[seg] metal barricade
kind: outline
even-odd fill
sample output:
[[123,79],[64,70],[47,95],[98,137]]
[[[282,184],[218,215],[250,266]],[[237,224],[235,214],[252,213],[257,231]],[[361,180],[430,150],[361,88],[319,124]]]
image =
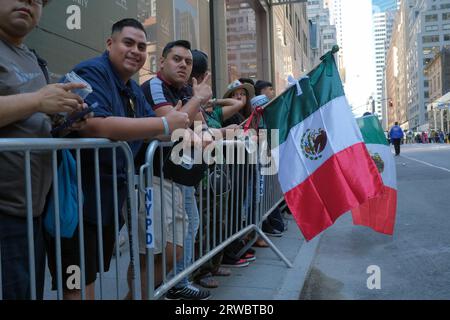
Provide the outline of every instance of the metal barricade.
[[[28,248],[29,264],[28,268],[31,293],[29,298],[33,300],[37,298],[35,257],[34,252],[35,245],[34,241],[33,218],[32,186],[31,179],[32,172],[30,162],[35,152],[48,152],[52,160],[53,187],[50,191],[54,198],[55,212],[55,243],[56,279],[57,299],[63,299],[63,273],[69,270],[62,270],[62,258],[61,253],[62,243],[67,240],[61,238],[60,221],[60,215],[64,213],[64,208],[59,208],[58,179],[58,150],[72,150],[76,161],[78,201],[78,214],[79,226],[75,232],[78,236],[79,256],[80,266],[73,266],[79,269],[79,279],[81,299],[86,299],[86,293],[85,238],[83,206],[82,187],[82,152],[89,150],[93,153],[95,189],[96,197],[97,220],[96,222],[98,257],[86,257],[93,259],[98,258],[99,278],[98,276],[96,298],[103,299],[123,299],[123,289],[120,284],[120,280],[125,278],[126,270],[122,272],[119,259],[119,234],[120,230],[119,219],[122,209],[117,206],[119,202],[117,168],[117,157],[119,153],[123,154],[125,161],[126,196],[129,209],[126,218],[128,222],[129,256],[131,288],[131,295],[133,299],[141,299],[140,276],[140,263],[135,261],[139,256],[137,237],[137,229],[138,219],[136,203],[134,161],[133,154],[128,144],[124,142],[114,142],[104,139],[0,139],[0,153],[9,152],[16,152],[23,153],[26,188],[26,199]],[[101,183],[99,155],[105,150],[110,150],[111,154],[114,219],[114,240],[116,260],[113,279],[115,284],[105,277],[103,260],[104,261],[102,220]],[[1,271],[5,268],[0,258],[0,300],[4,298]],[[0,257],[5,254],[0,242]],[[115,286],[115,291],[110,289]]]
[[[176,252],[175,229],[172,239],[167,239],[165,232],[166,214],[172,215],[172,226],[175,226],[175,218],[176,206],[183,206],[172,201],[172,208],[164,207],[164,200],[153,197],[154,179],[160,180],[159,188],[161,188],[160,196],[163,197],[163,155],[162,148],[173,144],[154,141],[148,147],[146,155],[146,162],[140,169],[139,187],[140,199],[147,199],[146,205],[141,201],[138,214],[146,216],[145,222],[146,228],[139,236],[146,238],[145,259],[146,272],[141,275],[145,283],[143,296],[149,299],[159,299],[181,280],[188,276],[223,250],[232,243],[255,230],[257,235],[242,251],[242,255],[250,247],[259,236],[265,240],[276,254],[288,267],[292,267],[291,263],[276,247],[261,230],[262,223],[267,217],[283,200],[283,194],[279,185],[275,169],[269,166],[264,170],[265,176],[261,175],[262,168],[266,165],[261,164],[258,156],[247,153],[244,142],[236,141],[220,141],[220,148],[226,149],[226,161],[222,164],[216,164],[209,167],[203,179],[197,188],[197,207],[199,211],[199,228],[196,242],[193,238],[193,263],[189,265],[184,265],[184,269],[179,273],[175,272],[176,268]],[[161,227],[161,253],[159,257],[155,256],[154,240],[155,232],[154,227]],[[155,155],[160,152],[159,177],[154,177],[153,166]],[[182,229],[183,249],[186,244],[184,240],[188,227],[184,221],[189,219],[183,215]],[[170,265],[166,265],[167,257],[167,242],[171,243],[172,250],[168,250],[172,256]],[[155,283],[155,267],[162,272],[159,283]],[[154,212],[153,208],[158,200],[162,206],[160,212]],[[176,200],[173,191],[177,188],[174,183],[170,182],[172,186],[172,200]],[[155,226],[154,222],[156,217],[161,221],[160,225]],[[158,262],[158,266],[155,265],[155,258]],[[168,268],[173,269],[168,274]]]

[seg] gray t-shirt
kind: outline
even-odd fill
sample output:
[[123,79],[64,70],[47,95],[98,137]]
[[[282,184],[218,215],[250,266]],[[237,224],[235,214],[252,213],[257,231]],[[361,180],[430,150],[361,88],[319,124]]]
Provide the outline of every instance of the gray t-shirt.
[[[13,46],[0,39],[0,95],[4,96],[35,92],[46,85],[46,80],[34,54],[24,45],[20,47]],[[0,152],[0,214],[4,214],[22,217],[26,217],[25,159],[24,153],[14,152]],[[40,216],[43,212],[46,197],[50,189],[52,178],[51,156],[50,152],[31,152],[31,173],[33,208],[33,216]],[[36,113],[26,119],[0,128],[0,138],[50,138],[51,124],[48,116],[41,113]]]

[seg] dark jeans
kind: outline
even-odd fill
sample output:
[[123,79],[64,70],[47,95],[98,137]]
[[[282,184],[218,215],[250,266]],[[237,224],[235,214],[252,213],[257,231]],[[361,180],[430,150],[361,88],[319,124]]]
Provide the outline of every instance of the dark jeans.
[[[210,235],[210,251],[221,244],[220,234],[222,230],[222,240],[225,240],[226,227],[224,222],[226,213],[225,210],[226,202],[228,201],[229,193],[224,194],[221,196],[216,196],[216,223],[214,226],[214,195],[212,191],[210,194],[210,205],[209,222],[207,210],[208,212],[207,194],[203,190],[202,205],[202,223],[201,227],[203,228],[202,237],[203,245],[203,254],[206,253],[207,245],[207,231]],[[223,254],[223,250],[209,260],[193,273],[192,277],[196,282],[209,273],[215,273],[219,269],[222,262]],[[222,196],[222,222],[220,219],[220,199]],[[200,246],[199,242],[196,246],[197,250],[196,257],[200,257],[200,253],[199,250]],[[214,230],[216,234],[216,242],[213,238]],[[197,238],[197,242],[201,241]],[[200,238],[200,231],[199,233],[198,232]]]
[[[1,271],[1,284],[0,286],[3,290],[3,300],[27,300],[31,299],[31,294],[27,229],[27,220],[23,218],[18,218],[6,215],[0,214],[0,243],[1,259],[0,263]],[[45,255],[42,224],[42,218],[33,218],[34,243],[35,265],[36,287],[36,297],[39,301],[43,299],[44,278],[45,270]]]
[[392,140],[395,150],[396,155],[399,155],[400,153],[400,149],[401,139],[392,139]]

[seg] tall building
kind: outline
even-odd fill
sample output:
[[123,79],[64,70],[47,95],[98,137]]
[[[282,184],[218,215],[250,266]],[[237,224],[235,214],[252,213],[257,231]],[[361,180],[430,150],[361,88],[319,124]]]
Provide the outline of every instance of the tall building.
[[383,112],[383,107],[387,106],[387,99],[384,92],[386,57],[387,52],[391,38],[392,33],[392,29],[396,11],[392,11],[378,12],[374,11],[373,18],[373,22],[375,53],[376,83],[375,94],[373,97],[373,103],[375,107],[375,112],[379,117],[381,121],[385,112]]
[[372,0],[372,4],[374,13],[381,12],[392,11],[396,11],[398,8],[400,4],[400,0]]
[[408,51],[405,57],[407,61],[407,83],[408,101],[407,106],[408,126],[413,129],[428,130],[428,119],[427,106],[429,103],[429,83],[428,79],[424,74],[424,70],[428,63],[433,59],[434,55],[438,52],[446,45],[450,45],[450,2],[447,0],[412,0],[404,2],[407,6],[408,14],[407,18],[408,22]]
[[312,63],[315,65],[320,62],[320,57],[328,51],[332,49],[335,44],[337,44],[337,40],[336,27],[330,23],[330,16],[329,9],[324,7],[324,0],[312,0],[308,1],[307,8],[308,19],[312,24],[312,30],[315,30],[314,34],[316,38],[313,48],[312,56],[313,58]]
[[227,0],[227,31],[228,71],[229,83],[241,77],[248,78],[257,79],[257,39],[256,16],[255,10],[247,3],[240,0]]
[[343,82],[345,82],[346,78],[345,66],[344,65],[345,48],[343,38],[343,2],[346,0],[324,0],[324,6],[329,9],[330,17],[330,23],[335,26],[336,30],[336,36],[337,44],[339,45],[340,49],[337,54],[337,58],[340,72]]
[[429,128],[433,130],[442,130],[445,132],[449,132],[450,124],[449,110],[447,105],[440,105],[435,102],[440,100],[445,94],[450,94],[450,47],[446,47],[438,53],[432,61],[428,63],[425,69],[425,73],[429,82],[429,98],[431,103],[428,106],[428,118]]
[[392,32],[392,37],[386,59],[386,69],[385,96],[388,100],[386,113],[387,117],[383,119],[383,124],[385,128],[389,128],[393,126],[397,121],[405,130],[408,122],[407,111],[407,85],[406,81],[407,77],[407,63],[406,56],[408,52],[408,23],[407,18],[409,10],[408,0],[402,2],[400,7],[396,14],[394,25]]
[[273,13],[274,43],[273,47],[274,53],[274,59],[273,63],[274,71],[274,77],[273,81],[276,88],[277,93],[284,91],[287,86],[287,78],[291,75],[298,78],[311,70],[309,30],[309,23],[307,15],[307,10],[306,3],[292,3],[273,7]]

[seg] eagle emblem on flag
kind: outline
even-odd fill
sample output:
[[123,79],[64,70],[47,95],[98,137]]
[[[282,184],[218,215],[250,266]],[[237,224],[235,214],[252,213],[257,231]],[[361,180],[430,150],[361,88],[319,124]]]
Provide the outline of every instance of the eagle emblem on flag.
[[380,154],[379,153],[375,153],[375,154],[370,153],[372,159],[373,159],[380,174],[382,174],[384,171],[385,164]]
[[325,149],[327,145],[328,139],[326,132],[321,128],[316,130],[308,129],[303,135],[301,141],[301,146],[303,153],[305,157],[311,160],[317,160],[322,158],[321,154]]

